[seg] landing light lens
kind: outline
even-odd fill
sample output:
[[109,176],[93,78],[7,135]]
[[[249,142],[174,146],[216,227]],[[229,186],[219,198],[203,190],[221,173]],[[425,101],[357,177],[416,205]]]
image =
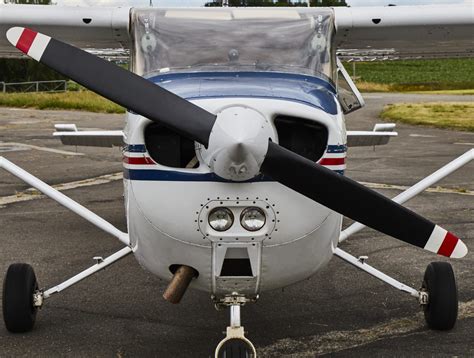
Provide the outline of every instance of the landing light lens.
[[256,231],[261,229],[265,225],[266,219],[265,214],[262,209],[255,207],[247,207],[242,213],[240,219],[241,224],[246,230],[251,231]]
[[209,224],[214,230],[219,231],[226,231],[232,226],[234,219],[232,212],[228,208],[224,208],[220,207],[221,208],[215,208],[209,213],[208,220]]

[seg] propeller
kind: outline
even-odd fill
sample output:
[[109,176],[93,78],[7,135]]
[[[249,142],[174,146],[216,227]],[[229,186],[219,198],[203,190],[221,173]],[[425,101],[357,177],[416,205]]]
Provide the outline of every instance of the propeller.
[[[400,240],[444,256],[455,258],[465,257],[468,248],[456,236],[430,221],[374,191],[350,179],[296,154],[269,140],[259,171],[293,190],[341,214]],[[215,122],[218,117],[139,76],[84,51],[29,29],[18,27],[13,27],[7,31],[7,38],[15,46],[26,54],[99,94],[153,121],[158,122],[183,135],[208,147]]]
[[400,240],[444,256],[455,258],[464,257],[467,253],[467,248],[463,242],[446,230],[419,215],[384,196],[362,185],[357,182],[315,163],[288,150],[270,141],[266,156],[261,168],[262,172],[286,186],[343,215]]

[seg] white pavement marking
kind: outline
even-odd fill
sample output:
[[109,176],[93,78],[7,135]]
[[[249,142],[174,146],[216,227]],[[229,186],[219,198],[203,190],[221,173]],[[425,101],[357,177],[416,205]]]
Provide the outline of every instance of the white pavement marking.
[[31,145],[22,143],[10,142],[0,142],[0,148],[6,146],[6,147],[10,147],[15,146],[21,148],[27,148],[42,151],[49,152],[57,154],[72,156],[83,156],[84,154],[85,153],[81,153],[68,151],[56,149]]
[[[438,186],[436,187],[432,187],[425,190],[424,192],[438,193],[447,194],[454,194],[463,195],[474,196],[474,191],[469,190],[464,188],[446,188]],[[398,190],[403,191],[408,190],[409,186],[385,184],[381,183],[362,182],[358,182],[361,184],[369,188],[376,189],[381,189]]]
[[373,95],[363,94],[363,97],[369,99],[380,99],[385,97],[378,95]]
[[413,137],[431,138],[436,138],[437,136],[432,135],[416,134],[411,134],[408,136]]
[[25,151],[30,150],[30,148],[21,147],[17,146],[13,146],[7,145],[9,146],[1,145],[0,143],[0,152],[4,153],[7,152]]
[[[109,174],[96,177],[73,182],[65,183],[54,185],[52,187],[59,191],[92,186],[104,184],[123,179],[123,173],[119,173]],[[47,196],[43,195],[35,189],[31,188],[22,192],[16,193],[18,194],[8,196],[0,197],[0,208],[4,208],[5,206],[9,204],[27,201],[44,198]]]
[[[380,340],[392,338],[408,334],[428,332],[422,312],[413,317],[396,319],[376,325],[372,327],[355,330],[339,331],[333,331],[318,335],[308,336],[295,339],[289,338],[281,339],[270,345],[257,349],[257,353],[262,357],[314,357],[317,355],[329,354],[344,350],[351,349],[373,343]],[[474,318],[474,300],[459,304],[459,309],[458,320],[463,319]]]
[[42,151],[49,152],[57,154],[72,156],[83,156],[84,154],[85,153],[74,152],[56,149],[26,144],[22,143],[10,142],[0,142],[0,147],[5,146],[14,146],[21,147],[27,149],[32,149]]
[[459,145],[465,145],[474,147],[474,143],[466,142],[456,142],[452,144]]

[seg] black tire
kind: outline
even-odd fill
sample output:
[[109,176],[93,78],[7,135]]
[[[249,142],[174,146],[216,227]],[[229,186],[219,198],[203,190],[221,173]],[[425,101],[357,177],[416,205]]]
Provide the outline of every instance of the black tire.
[[233,338],[226,341],[219,350],[216,357],[223,358],[254,358],[253,350],[252,346],[246,341],[242,339],[237,338]]
[[33,269],[30,265],[22,263],[16,263],[9,266],[4,280],[3,291],[3,314],[4,320],[7,330],[13,333],[21,333],[31,331],[34,325],[36,317],[37,309],[33,304],[33,296],[35,291],[38,290],[38,283]]
[[449,330],[453,328],[457,320],[458,308],[458,296],[456,283],[454,273],[450,264],[446,262],[433,262],[428,265],[425,273],[422,288],[427,291],[429,296],[427,305],[423,306],[424,310],[425,319],[429,327],[436,330]]

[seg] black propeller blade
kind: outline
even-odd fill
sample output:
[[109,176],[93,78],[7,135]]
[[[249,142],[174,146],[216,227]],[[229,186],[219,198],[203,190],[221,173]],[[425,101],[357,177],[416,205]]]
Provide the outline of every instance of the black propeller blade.
[[19,27],[8,29],[7,36],[11,43],[29,56],[79,83],[89,89],[128,109],[164,125],[188,138],[207,146],[210,133],[215,122],[216,116],[180,97],[131,72],[75,47],[28,29]]
[[[436,226],[435,224],[384,196],[350,179],[298,155],[270,141],[267,154],[261,168],[262,172],[288,187],[341,214],[386,234],[424,249]],[[449,247],[445,247],[439,253],[451,257],[452,251]],[[453,237],[451,244],[453,251],[458,239]]]
[[[261,167],[262,172],[292,189],[341,214],[403,241],[439,254],[450,257],[464,257],[467,252],[466,246],[457,237],[426,219],[372,190],[283,148],[277,144],[269,142],[268,152]],[[162,124],[189,138],[207,146],[212,129],[216,120],[216,116],[141,77],[79,49],[28,29],[16,27],[8,30],[7,35],[10,42],[25,53],[42,63],[67,76],[95,92],[137,113]]]

